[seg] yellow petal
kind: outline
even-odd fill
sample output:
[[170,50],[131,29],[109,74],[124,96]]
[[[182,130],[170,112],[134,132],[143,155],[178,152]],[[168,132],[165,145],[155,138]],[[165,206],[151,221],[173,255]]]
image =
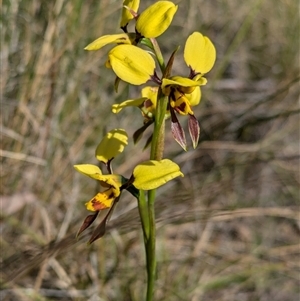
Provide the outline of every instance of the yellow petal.
[[180,170],[179,166],[175,163],[168,159],[163,160],[159,161],[152,160],[144,162],[136,166],[133,172],[134,181],[133,184],[136,188],[144,190],[150,190],[155,189],[163,185],[169,181],[179,176],[184,176]]
[[106,163],[110,160],[115,157],[119,154],[122,153],[125,147],[128,143],[128,136],[125,130],[123,129],[114,129],[106,134],[106,136],[105,136],[97,147],[96,152],[96,158],[100,161]]
[[207,36],[203,36],[200,32],[195,32],[189,36],[186,42],[184,52],[184,58],[186,63],[190,68],[196,72],[200,72],[202,74],[209,72],[212,68],[215,62],[216,58],[216,50],[214,46]]
[[178,6],[173,3],[169,1],[158,1],[150,6],[144,11],[140,15],[137,20],[136,25],[136,30],[143,36],[147,38],[155,38],[161,35],[169,26],[177,10]]
[[92,50],[98,50],[105,46],[109,44],[131,44],[135,37],[135,34],[130,33],[128,34],[124,33],[122,34],[106,35],[99,38],[94,41],[85,47],[84,49],[87,50],[91,51]]
[[146,101],[144,103],[143,107],[141,107],[143,114],[149,118],[152,118],[155,113],[157,100],[158,87],[153,87],[147,86],[142,89],[141,93],[143,97],[146,97]]
[[127,100],[119,104],[116,104],[112,105],[112,112],[115,113],[119,113],[123,108],[133,106],[140,107],[147,98],[143,97],[142,98]]
[[183,87],[194,87],[198,86],[203,85],[206,83],[206,79],[201,77],[200,79],[196,81],[188,78],[178,76],[174,76],[168,79],[166,78],[164,78],[162,84],[162,88],[168,85],[175,85]]
[[93,211],[97,211],[109,208],[111,207],[115,197],[111,189],[106,190],[106,191],[99,193],[95,196],[89,201],[85,204],[87,209],[88,210]]
[[172,90],[171,88],[174,87],[184,94],[186,93],[188,94],[193,92],[197,86],[199,86],[203,85],[207,82],[205,78],[201,77],[200,76],[198,80],[193,80],[191,79],[178,76],[174,76],[170,78],[165,78],[163,79],[161,87],[162,87],[162,91],[165,95],[169,96]]
[[77,171],[94,179],[100,180],[99,179],[100,176],[101,178],[102,173],[99,167],[95,165],[89,164],[80,164],[78,165],[74,165],[74,167]]
[[138,0],[124,0],[123,2],[123,6],[127,6],[122,8],[122,15],[120,25],[121,28],[126,26],[134,17],[130,12],[126,7],[130,8],[132,10],[135,12],[137,12],[139,7],[140,1]]
[[115,197],[119,196],[121,192],[120,189],[123,183],[123,178],[121,175],[113,174],[109,174],[107,175],[102,175],[98,177],[98,181],[99,180],[102,187],[107,187],[112,189],[115,196]]
[[195,106],[199,104],[201,99],[201,91],[200,87],[196,87],[196,88],[191,94],[187,94],[185,95],[189,101],[191,106]]
[[148,81],[154,73],[155,65],[155,61],[149,53],[142,49],[132,45],[118,45],[111,50],[108,55],[109,59],[109,64],[118,77],[124,81],[134,85],[140,85]]
[[143,97],[144,97],[151,100],[152,103],[156,106],[157,99],[158,87],[154,87],[149,86],[145,87],[144,87],[141,92],[142,96]]

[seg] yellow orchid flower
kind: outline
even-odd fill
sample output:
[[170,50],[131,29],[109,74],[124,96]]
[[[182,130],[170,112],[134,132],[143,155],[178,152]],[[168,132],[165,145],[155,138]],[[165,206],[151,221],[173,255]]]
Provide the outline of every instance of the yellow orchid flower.
[[[127,107],[138,107],[141,111],[142,115],[144,118],[144,122],[143,126],[136,131],[133,136],[134,143],[137,143],[140,139],[147,128],[154,122],[154,118],[156,110],[157,95],[158,91],[158,87],[147,86],[142,89],[141,94],[142,98],[132,99],[126,100],[119,104],[112,105],[112,113],[119,113],[123,109]],[[168,113],[167,111],[166,118],[169,117]]]
[[[121,192],[120,188],[123,184],[123,180],[122,176],[114,174],[103,175],[101,170],[98,166],[90,164],[81,164],[73,166],[77,171],[96,180],[100,181],[100,185],[107,190],[100,192],[89,201],[86,204],[87,209],[91,211],[97,211],[111,207],[115,199],[119,196]],[[101,162],[105,163],[109,171],[111,171],[110,164],[112,159],[116,157],[118,154],[122,153],[125,147],[128,143],[128,136],[125,130],[121,129],[113,129],[107,133],[99,144],[96,149],[95,155],[97,159]]]
[[[176,110],[179,114],[184,115],[189,115],[187,114],[193,115],[193,110],[192,112],[191,106],[199,103],[201,94],[199,86],[206,84],[206,79],[201,77],[200,79],[196,81],[191,79],[177,76],[174,76],[168,79],[164,78],[161,85],[163,93],[167,96],[169,96],[169,100],[170,106]],[[193,103],[190,103],[192,99]],[[196,98],[199,97],[199,99]]]
[[140,14],[137,20],[136,25],[136,31],[144,37],[149,38],[155,38],[161,35],[170,25],[177,10],[178,6],[172,2],[168,1],[158,1],[150,6]]
[[132,45],[118,45],[109,52],[108,59],[106,63],[106,68],[112,68],[115,73],[118,77],[124,81],[134,85],[140,85],[145,83],[149,80],[154,76],[155,68],[155,61],[149,53],[142,49]]
[[122,177],[118,175],[113,174],[107,175],[103,175],[99,167],[95,165],[89,164],[81,164],[73,166],[77,171],[96,180],[100,181],[101,186],[107,188],[104,192],[100,192],[95,196],[88,202],[86,204],[86,208],[91,211],[98,211],[103,209],[110,208],[113,202],[120,194],[120,188],[122,185]]
[[110,208],[115,200],[120,194],[121,193],[120,188],[122,185],[122,177],[114,174],[110,174],[112,175],[106,175],[102,177],[101,178],[100,182],[104,187],[108,185],[108,187],[105,191],[97,193],[94,197],[85,204],[88,211],[97,211],[105,209]]
[[[78,232],[77,236],[79,235],[93,223],[100,211],[109,208],[108,213],[99,225],[94,231],[90,239],[90,243],[104,235],[107,221],[120,197],[123,189],[127,189],[133,195],[138,198],[139,196],[139,189],[148,190],[154,189],[179,176],[183,176],[178,165],[171,161],[166,159],[161,161],[146,161],[136,166],[129,180],[120,175],[113,173],[110,165],[113,158],[122,152],[127,144],[128,136],[126,132],[122,129],[114,129],[107,133],[97,147],[95,154],[98,160],[106,164],[109,174],[104,175],[98,166],[91,164],[79,164],[73,166],[77,171],[91,178],[99,181],[101,186],[104,190],[98,193],[91,199],[85,203],[87,210],[91,211],[95,213],[86,217]],[[145,90],[143,94],[148,95],[154,92],[150,88]]]
[[151,119],[155,114],[157,97],[158,87],[154,87],[149,86],[145,87],[141,90],[141,98],[127,100],[119,104],[116,104],[112,105],[112,112],[115,113],[119,113],[123,108],[130,107],[139,107],[142,112],[144,117]]

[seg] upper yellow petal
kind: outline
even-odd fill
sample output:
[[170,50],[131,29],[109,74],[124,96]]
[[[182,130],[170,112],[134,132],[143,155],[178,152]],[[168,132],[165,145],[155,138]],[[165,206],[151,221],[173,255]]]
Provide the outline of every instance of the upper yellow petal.
[[119,154],[122,153],[125,147],[128,143],[128,136],[125,130],[123,129],[114,129],[107,133],[100,143],[97,147],[96,152],[96,158],[100,161],[106,163],[110,160],[115,157]]
[[151,160],[144,162],[136,166],[133,172],[134,181],[133,184],[137,189],[148,190],[155,189],[163,185],[174,178],[179,176],[183,176],[183,174],[180,170],[179,166],[175,163],[168,159],[164,159],[160,161]]
[[136,25],[136,30],[143,36],[147,38],[154,38],[160,36],[169,26],[177,10],[178,6],[172,2],[168,1],[158,1],[150,6],[144,11],[140,15],[137,20]]
[[[139,7],[140,1],[141,0],[123,0],[123,5],[122,14],[121,18],[120,27],[122,27],[126,26],[129,22],[129,21],[133,19],[134,17],[130,12],[126,7],[128,7],[129,8],[135,12],[137,12]],[[125,7],[123,6],[127,6]]]
[[155,65],[155,61],[149,53],[142,49],[132,45],[118,45],[111,50],[108,55],[109,59],[107,66],[111,67],[118,77],[124,81],[134,85],[140,85],[148,81],[154,73]]
[[184,52],[184,58],[186,63],[190,68],[196,72],[200,72],[202,74],[209,72],[212,68],[215,62],[216,58],[216,50],[213,44],[208,37],[204,36],[200,32],[195,32],[189,36],[186,42]]
[[105,46],[109,44],[131,44],[135,37],[135,34],[133,33],[123,33],[121,34],[117,34],[101,36],[101,37],[95,40],[84,48],[86,50],[90,50],[88,51],[94,50],[98,50]]

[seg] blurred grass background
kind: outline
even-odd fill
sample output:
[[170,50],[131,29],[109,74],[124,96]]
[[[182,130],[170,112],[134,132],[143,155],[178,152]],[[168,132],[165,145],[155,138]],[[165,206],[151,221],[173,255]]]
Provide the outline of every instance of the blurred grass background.
[[[220,0],[177,1],[179,9],[170,28],[158,40],[167,59],[176,46],[181,45],[173,73],[184,75],[187,71],[181,56],[186,38],[195,30],[210,37],[216,46],[218,59],[214,68],[207,76],[209,84],[203,88],[202,102],[194,111],[201,125],[201,142],[196,150],[183,153],[168,132],[165,156],[171,158],[181,166],[186,176],[160,188],[157,201],[158,237],[157,249],[158,273],[156,300],[223,300],[257,300],[290,301],[299,299],[300,246],[299,239],[299,2],[292,0],[260,0],[256,1]],[[10,1],[4,0],[2,4],[1,52],[1,216],[2,300],[110,300],[143,300],[145,280],[145,260],[136,202],[129,194],[124,194],[109,225],[109,234],[89,247],[85,244],[88,233],[76,243],[75,234],[87,213],[84,204],[97,190],[96,183],[75,172],[72,166],[79,163],[95,163],[94,150],[106,130],[123,126],[131,136],[142,123],[139,110],[128,109],[115,116],[111,113],[111,104],[139,96],[139,89],[121,84],[118,95],[113,90],[114,75],[103,67],[109,47],[97,52],[84,52],[83,47],[103,34],[119,32],[118,25],[122,1],[104,0]],[[114,163],[115,171],[129,176],[134,165],[148,157],[148,151],[141,151],[149,131],[136,147],[131,140],[126,152]],[[144,1],[140,4],[142,9],[155,1]]]

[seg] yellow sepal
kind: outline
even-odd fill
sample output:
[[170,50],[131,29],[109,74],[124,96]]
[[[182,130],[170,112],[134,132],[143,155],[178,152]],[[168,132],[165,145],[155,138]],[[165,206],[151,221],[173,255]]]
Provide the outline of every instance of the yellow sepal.
[[135,107],[140,107],[147,98],[143,97],[142,98],[127,100],[119,104],[116,104],[112,105],[112,112],[115,113],[119,113],[123,108],[128,107],[137,106]]
[[86,50],[93,51],[98,50],[105,46],[109,44],[131,44],[135,37],[135,34],[131,33],[123,33],[121,34],[117,34],[101,36],[101,37],[95,40],[84,48]]
[[74,168],[79,172],[94,179],[99,180],[99,177],[101,177],[102,173],[99,167],[95,165],[89,164],[77,164],[79,165],[74,165]]

